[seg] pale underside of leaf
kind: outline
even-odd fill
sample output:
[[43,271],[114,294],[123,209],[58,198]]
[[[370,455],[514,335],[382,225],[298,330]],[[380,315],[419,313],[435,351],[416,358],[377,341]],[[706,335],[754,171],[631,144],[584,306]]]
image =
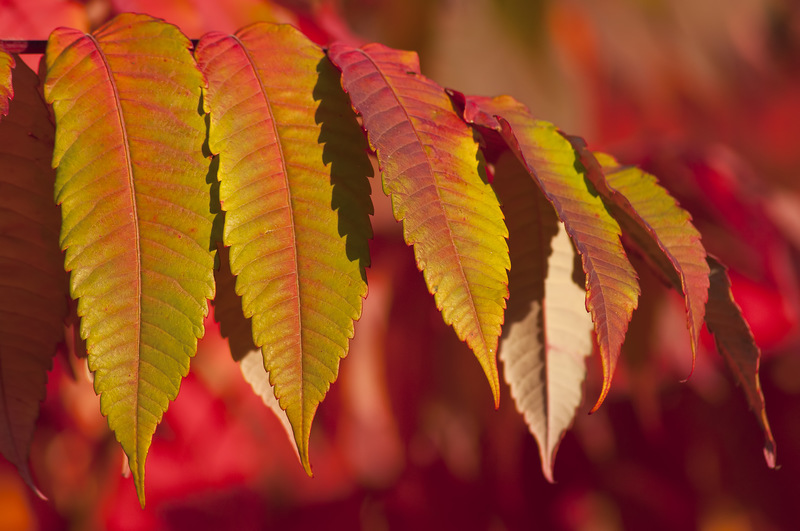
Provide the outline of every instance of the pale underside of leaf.
[[504,365],[504,375],[516,404],[539,445],[543,472],[548,481],[553,481],[553,469],[557,448],[565,432],[571,426],[582,397],[582,386],[586,373],[585,359],[592,351],[592,319],[584,307],[585,290],[573,281],[574,249],[553,208],[514,156],[507,152],[498,161],[493,184],[502,202],[510,234],[509,244],[512,266],[509,276],[510,297],[500,349],[500,357]]
[[601,393],[592,411],[599,407],[607,395],[633,311],[637,307],[640,290],[636,273],[629,261],[620,241],[621,230],[617,222],[607,211],[600,198],[589,187],[582,172],[576,167],[577,156],[573,148],[552,124],[534,119],[526,107],[506,95],[494,99],[467,97],[464,115],[468,122],[498,131],[532,176],[554,207],[581,257],[586,279],[586,308],[592,315],[603,368],[603,384]]
[[280,403],[294,427],[294,436],[303,465],[310,475],[308,444],[312,420],[331,383],[336,380],[340,359],[346,355],[367,291],[365,268],[369,262],[367,241],[371,236],[369,216],[372,212],[368,177],[371,173],[366,141],[340,84],[339,75],[322,50],[291,26],[260,23],[246,28],[234,35],[208,34],[200,41],[195,54],[208,80],[205,104],[211,116],[209,147],[219,158],[220,200],[225,214],[224,243],[230,247],[230,263],[246,317],[252,319],[254,344],[262,349],[265,367]]
[[57,168],[56,199],[62,208],[61,246],[66,250],[65,268],[71,272],[70,288],[81,318],[81,336],[85,339],[96,392],[101,395],[101,409],[128,457],[140,501],[144,505],[144,464],[152,437],[169,403],[175,397],[203,331],[203,319],[208,310],[207,300],[213,297],[212,213],[209,206],[208,163],[202,153],[206,125],[197,110],[203,80],[189,52],[190,43],[175,27],[144,15],[123,14],[90,35],[63,28],[54,31],[48,43],[46,97],[53,105],[57,126],[53,166]]
[[709,284],[709,268],[706,262],[706,252],[701,242],[700,234],[691,222],[691,215],[679,206],[666,190],[659,185],[655,177],[635,167],[622,167],[610,156],[603,154],[591,154],[583,140],[577,137],[567,137],[578,152],[589,178],[600,193],[624,231],[665,275],[673,280],[676,288],[684,294],[687,317],[687,326],[690,332],[693,363],[701,329],[703,324]]
[[329,56],[343,72],[342,81],[356,111],[361,115],[371,146],[376,153],[380,165],[385,193],[391,197],[395,219],[402,221],[405,241],[413,247],[417,263],[445,321],[474,352],[488,378],[497,405],[499,399],[496,349],[504,317],[509,262],[506,240],[507,232],[497,198],[487,181],[481,153],[471,131],[455,113],[443,89],[420,74],[416,53],[398,51],[376,44],[355,48],[336,43],[329,49]]
[[[256,349],[246,354],[240,361],[240,367],[243,377],[253,390],[262,400],[266,407],[274,413],[283,427],[290,442],[294,444],[294,431],[291,423],[285,411],[281,408],[279,403],[275,396],[274,388],[269,381],[269,375],[264,369],[263,355],[260,349]],[[296,444],[292,445],[299,462],[301,459]]]
[[[47,376],[57,344],[63,337],[63,324],[67,311],[67,286],[58,239],[60,216],[52,195],[55,173],[50,166],[54,133],[47,108],[38,91],[38,76],[20,60],[14,70],[13,85],[7,93],[16,93],[6,117],[0,118],[0,215],[0,344],[0,452],[17,467],[22,478],[35,490],[34,482],[27,461],[40,403],[45,397]],[[4,59],[0,52],[0,70]]]
[[[274,393],[274,387],[269,382],[269,374],[264,370],[263,353],[253,344],[251,320],[244,317],[241,299],[235,292],[235,278],[229,268],[229,248],[220,245],[218,250],[220,261],[219,269],[215,271],[216,293],[213,303],[215,320],[219,322],[221,335],[228,339],[233,359],[239,363],[243,377],[268,408],[275,413],[285,430],[290,441],[294,443],[294,433],[286,412],[280,407]],[[294,444],[295,453],[300,461],[296,444]]]
[[708,329],[713,334],[719,351],[737,383],[742,386],[748,404],[755,415],[758,423],[765,435],[764,454],[767,464],[773,469],[776,465],[776,446],[766,414],[765,403],[759,379],[760,350],[756,344],[750,329],[733,297],[730,282],[726,268],[715,259],[709,256],[708,261],[711,270],[709,296],[705,318]]

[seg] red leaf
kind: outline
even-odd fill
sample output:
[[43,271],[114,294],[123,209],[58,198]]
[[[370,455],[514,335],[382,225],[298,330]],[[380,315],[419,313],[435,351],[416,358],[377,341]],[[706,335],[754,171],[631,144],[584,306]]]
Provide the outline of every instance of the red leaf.
[[732,295],[730,281],[725,267],[712,257],[708,257],[708,261],[711,271],[709,297],[705,318],[707,326],[714,336],[719,351],[738,384],[742,386],[749,406],[753,411],[765,437],[764,454],[768,465],[773,469],[776,465],[776,446],[766,414],[764,398],[761,389],[758,372],[761,352],[755,342],[751,331]]

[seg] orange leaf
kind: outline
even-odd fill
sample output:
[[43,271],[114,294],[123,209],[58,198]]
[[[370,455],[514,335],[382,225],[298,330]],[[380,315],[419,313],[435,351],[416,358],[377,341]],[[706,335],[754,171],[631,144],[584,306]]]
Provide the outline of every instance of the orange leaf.
[[416,53],[393,50],[377,43],[357,48],[334,43],[328,55],[342,71],[342,83],[363,123],[380,165],[385,193],[391,197],[395,219],[403,222],[405,242],[413,246],[417,263],[445,321],[474,352],[488,379],[497,405],[499,398],[499,382],[496,363],[496,353],[507,296],[507,271],[510,266],[506,241],[507,232],[497,198],[487,181],[482,155],[470,129],[455,113],[445,91],[438,85],[421,75]]
[[[708,298],[709,268],[706,262],[706,252],[701,242],[700,234],[691,222],[691,215],[679,206],[666,190],[659,185],[655,177],[635,167],[622,167],[612,157],[602,154],[591,154],[582,138],[567,137],[578,153],[588,178],[599,192],[624,230],[666,275],[674,280],[674,272],[680,276],[675,285],[684,294],[689,331],[691,335],[692,369]],[[668,262],[661,260],[662,255]]]

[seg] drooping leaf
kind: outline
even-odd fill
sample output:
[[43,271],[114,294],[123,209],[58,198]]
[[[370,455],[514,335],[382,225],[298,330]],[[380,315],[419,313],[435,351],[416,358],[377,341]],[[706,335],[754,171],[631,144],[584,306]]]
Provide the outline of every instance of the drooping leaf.
[[367,289],[365,271],[369,258],[367,240],[371,237],[369,183],[367,178],[371,173],[366,142],[339,82],[339,74],[321,49],[292,27],[262,23],[244,29],[232,36],[215,33],[204,36],[195,53],[209,83],[205,101],[211,116],[209,147],[219,158],[220,199],[225,215],[224,242],[230,246],[231,271],[237,276],[236,291],[241,296],[245,316],[252,319],[254,343],[263,350],[264,362],[276,395],[294,427],[294,436],[304,466],[309,475],[308,440],[315,411],[338,374],[339,360],[346,355]]
[[506,95],[495,98],[467,97],[463,116],[468,122],[500,132],[512,150],[522,162],[554,207],[581,257],[586,279],[586,306],[592,316],[602,361],[604,379],[601,393],[592,411],[601,405],[607,394],[633,310],[637,307],[640,290],[637,276],[625,253],[620,240],[621,230],[616,220],[609,214],[597,193],[586,181],[583,171],[579,171],[577,155],[569,143],[552,124],[534,119],[526,107]]
[[666,275],[674,279],[678,275],[676,286],[684,295],[687,314],[687,325],[690,331],[693,362],[704,318],[709,286],[709,268],[706,262],[706,252],[701,242],[700,234],[691,222],[691,215],[679,206],[666,190],[659,185],[655,177],[635,167],[622,167],[610,156],[603,154],[591,154],[582,138],[567,137],[577,151],[586,170],[586,175],[605,200],[615,219],[619,222],[626,234],[636,241],[643,252],[647,253]]
[[384,192],[391,197],[395,219],[403,222],[405,242],[413,246],[417,263],[445,321],[474,352],[488,378],[497,405],[499,399],[496,349],[504,317],[509,262],[506,240],[507,232],[497,198],[487,181],[482,155],[470,129],[458,118],[443,88],[421,75],[416,53],[393,50],[377,43],[355,48],[341,44],[333,44],[328,54],[343,73],[342,82],[363,122],[372,148],[376,151],[382,174]]
[[509,244],[512,267],[509,274],[510,295],[499,355],[504,364],[504,375],[516,404],[539,445],[543,472],[548,481],[553,481],[553,469],[556,452],[565,432],[571,426],[582,397],[582,386],[586,373],[585,359],[592,351],[591,334],[594,325],[583,303],[585,293],[583,287],[573,283],[574,249],[552,206],[513,155],[507,151],[497,163],[493,184],[501,200],[510,235]]
[[35,489],[27,461],[40,401],[45,397],[47,376],[57,344],[63,337],[63,324],[67,311],[67,286],[58,239],[60,216],[52,195],[55,173],[50,166],[54,133],[48,110],[38,91],[39,78],[20,60],[14,70],[13,91],[16,95],[12,101],[7,116],[0,118],[0,263],[0,400],[0,452],[17,467],[23,479]]
[[48,40],[46,98],[53,104],[57,126],[53,167],[57,167],[56,198],[62,207],[61,245],[66,251],[65,268],[71,272],[71,293],[78,301],[82,337],[86,339],[89,367],[94,373],[94,388],[101,396],[101,408],[127,455],[142,506],[145,459],[155,429],[170,401],[177,396],[182,376],[186,376],[208,310],[207,299],[214,297],[211,211],[207,178],[209,166],[202,153],[206,125],[198,110],[203,79],[189,51],[191,44],[175,27],[145,15],[121,15],[90,35],[61,27]]
[[705,319],[707,326],[714,336],[717,348],[737,383],[742,386],[749,406],[755,415],[765,437],[764,454],[767,464],[773,469],[776,465],[776,446],[766,414],[765,403],[759,380],[760,350],[756,344],[751,331],[732,295],[730,281],[726,268],[710,255],[707,260],[710,267],[710,283],[709,296]]
[[13,57],[7,53],[0,43],[0,118],[7,115],[9,111],[9,101],[13,98],[14,94],[12,82],[12,70],[15,65],[15,61]]

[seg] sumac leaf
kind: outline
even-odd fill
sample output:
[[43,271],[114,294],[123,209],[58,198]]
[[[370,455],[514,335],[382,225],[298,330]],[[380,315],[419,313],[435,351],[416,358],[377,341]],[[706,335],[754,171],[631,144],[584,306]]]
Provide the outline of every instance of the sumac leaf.
[[700,234],[691,222],[691,215],[677,204],[665,189],[659,186],[656,178],[636,167],[621,166],[610,155],[590,153],[583,139],[576,137],[567,137],[575,148],[586,170],[586,175],[599,192],[624,231],[665,275],[673,280],[676,288],[684,294],[687,317],[687,326],[690,332],[694,368],[694,358],[704,318],[709,286],[709,268],[706,262],[707,253],[701,242]]
[[710,281],[709,298],[705,317],[706,325],[714,336],[719,351],[737,383],[741,385],[748,404],[755,415],[764,435],[764,454],[767,464],[773,469],[776,465],[776,446],[766,414],[765,403],[758,375],[761,351],[756,344],[751,331],[732,295],[730,280],[725,267],[714,258],[709,256],[708,261],[710,268]]
[[509,274],[510,295],[499,355],[504,364],[504,376],[510,387],[511,395],[539,446],[543,473],[552,482],[556,451],[567,429],[571,426],[582,397],[582,386],[586,373],[585,358],[592,353],[592,321],[583,304],[585,289],[573,281],[574,249],[552,206],[515,157],[508,150],[497,162],[493,184],[501,200],[510,235],[509,244],[512,267]]
[[52,198],[55,173],[50,166],[53,147],[54,132],[47,107],[39,94],[39,78],[22,61],[18,61],[13,74],[13,94],[7,116],[0,118],[0,264],[0,421],[0,452],[17,467],[22,478],[35,490],[27,459],[41,400],[45,397],[47,376],[57,344],[64,336],[63,324],[67,313],[67,285],[58,238],[60,222],[59,210]]
[[342,83],[363,123],[380,165],[385,193],[391,197],[395,219],[402,221],[405,241],[413,247],[417,263],[445,321],[474,352],[489,381],[496,405],[499,400],[499,382],[496,363],[496,353],[507,297],[507,271],[510,266],[506,241],[507,232],[497,198],[487,181],[483,158],[472,132],[455,113],[443,88],[421,75],[416,54],[394,50],[378,44],[355,48],[342,44],[334,44],[327,53],[342,72]]
[[203,79],[189,51],[191,43],[176,27],[144,15],[120,15],[90,35],[60,27],[49,37],[45,96],[53,105],[57,124],[53,167],[57,167],[56,198],[62,207],[61,245],[66,251],[65,268],[71,272],[70,292],[78,301],[82,337],[86,339],[89,367],[94,373],[94,388],[101,396],[101,409],[128,457],[140,501],[144,505],[145,460],[154,431],[170,401],[175,398],[203,332],[203,320],[214,293],[212,239],[208,163],[202,152],[206,128],[198,109]]
[[579,171],[577,155],[569,143],[552,124],[534,119],[523,105],[508,96],[493,98],[467,97],[463,115],[468,122],[498,131],[553,205],[581,257],[586,279],[586,306],[593,319],[603,367],[603,384],[600,396],[592,411],[599,407],[609,391],[612,378],[633,310],[637,307],[640,290],[637,276],[625,253],[620,240],[621,230],[617,222],[607,211],[601,199],[586,181],[584,173]]
[[252,319],[254,344],[262,349],[265,367],[281,405],[292,423],[295,439],[305,470],[310,474],[308,442],[313,416],[338,373],[340,359],[346,355],[367,291],[365,268],[369,264],[368,239],[372,236],[369,215],[372,211],[368,177],[371,173],[366,141],[339,82],[339,73],[320,48],[291,26],[262,23],[250,26],[233,35],[207,34],[197,46],[196,57],[209,82],[204,103],[211,116],[209,147],[219,158],[220,202],[225,213],[224,244],[230,246],[230,270],[237,276],[236,291],[241,297],[245,316]]

